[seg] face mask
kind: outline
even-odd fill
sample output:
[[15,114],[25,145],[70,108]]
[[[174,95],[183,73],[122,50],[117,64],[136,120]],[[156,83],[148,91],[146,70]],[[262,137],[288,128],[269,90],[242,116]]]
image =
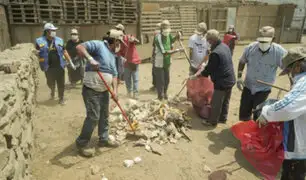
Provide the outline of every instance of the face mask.
[[115,52],[116,53],[118,53],[119,52],[121,47],[120,44],[117,46],[116,45]]
[[55,37],[56,35],[56,31],[51,31],[50,34],[51,37]]
[[265,52],[271,47],[271,43],[270,42],[267,42],[263,43],[259,43],[259,47],[261,51]]
[[78,39],[78,35],[71,35],[71,39],[73,40],[77,40]]
[[169,32],[163,32],[161,33],[165,36],[167,36],[171,33]]

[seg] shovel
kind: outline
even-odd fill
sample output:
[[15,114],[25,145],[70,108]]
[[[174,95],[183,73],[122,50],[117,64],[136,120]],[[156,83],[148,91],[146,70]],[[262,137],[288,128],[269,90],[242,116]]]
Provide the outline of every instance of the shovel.
[[124,118],[128,123],[131,129],[135,134],[136,131],[137,123],[132,123],[127,116],[125,112],[118,101],[115,97],[114,93],[113,92],[108,85],[102,75],[101,72],[97,71],[97,72],[99,76],[103,82],[108,91],[111,95],[113,99],[119,108]]

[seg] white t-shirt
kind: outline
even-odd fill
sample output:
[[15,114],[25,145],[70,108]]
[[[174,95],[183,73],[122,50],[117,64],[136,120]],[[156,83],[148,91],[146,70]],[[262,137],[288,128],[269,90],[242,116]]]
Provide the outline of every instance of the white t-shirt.
[[195,34],[189,38],[189,48],[193,49],[192,50],[192,52],[191,63],[192,67],[197,68],[204,59],[204,57],[207,55],[207,51],[209,47],[209,45],[205,38],[202,36]]
[[[88,71],[86,72],[85,73],[83,83],[87,87],[99,92],[103,92],[107,90],[107,89],[104,84],[102,80],[98,74],[97,72],[92,71]],[[101,73],[104,79],[108,85],[109,86],[111,86],[112,82],[112,80],[113,76],[111,74],[107,73]]]

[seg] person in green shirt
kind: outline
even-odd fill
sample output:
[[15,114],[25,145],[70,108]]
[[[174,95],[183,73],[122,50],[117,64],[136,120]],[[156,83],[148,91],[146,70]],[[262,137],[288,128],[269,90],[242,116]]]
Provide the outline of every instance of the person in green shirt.
[[170,34],[171,32],[170,23],[168,20],[164,20],[161,24],[161,32],[155,36],[154,41],[155,56],[154,63],[154,74],[156,82],[156,86],[158,97],[159,100],[168,99],[167,91],[170,80],[170,75],[169,71],[171,63],[171,55],[177,52],[179,52],[183,50],[181,49],[172,50],[173,44],[176,40],[180,39],[181,36],[179,32],[175,37]]

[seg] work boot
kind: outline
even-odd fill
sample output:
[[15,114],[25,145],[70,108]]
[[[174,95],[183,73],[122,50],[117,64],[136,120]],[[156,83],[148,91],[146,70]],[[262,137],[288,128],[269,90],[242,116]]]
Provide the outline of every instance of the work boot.
[[98,146],[101,147],[115,148],[119,147],[119,144],[117,142],[105,141],[99,141]]
[[166,92],[164,95],[164,99],[167,100],[168,100],[168,96]]

